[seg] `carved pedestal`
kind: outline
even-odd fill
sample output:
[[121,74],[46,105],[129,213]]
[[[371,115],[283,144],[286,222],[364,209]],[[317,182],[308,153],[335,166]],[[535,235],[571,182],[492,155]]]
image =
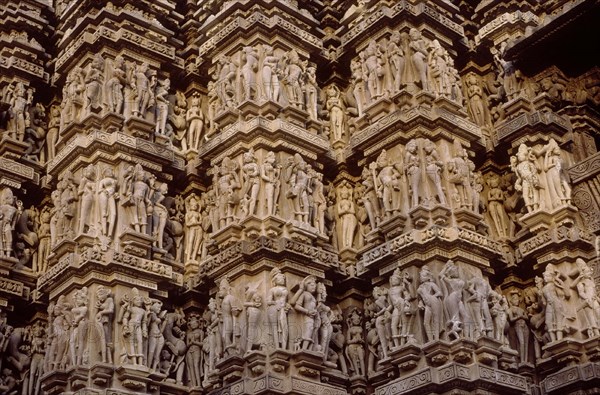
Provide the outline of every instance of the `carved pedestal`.
[[143,258],[149,257],[152,249],[152,245],[154,242],[154,237],[143,233],[136,232],[130,229],[129,229],[120,234],[120,245],[123,252],[126,253]]

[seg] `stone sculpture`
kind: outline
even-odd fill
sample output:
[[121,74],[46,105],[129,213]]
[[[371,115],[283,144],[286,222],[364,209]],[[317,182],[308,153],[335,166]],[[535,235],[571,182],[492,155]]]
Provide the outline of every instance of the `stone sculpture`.
[[283,73],[283,81],[285,84],[286,90],[286,94],[289,105],[300,109],[304,109],[303,81],[302,81],[305,65],[300,59],[299,55],[295,49],[293,49],[284,55],[282,61],[285,65]]
[[176,308],[174,312],[170,312],[166,314],[161,327],[162,335],[164,339],[164,347],[161,352],[168,350],[170,357],[170,365],[167,374],[175,373],[175,383],[178,385],[183,385],[184,372],[186,371],[186,355],[188,348],[184,339],[184,334],[183,327],[185,323],[185,315],[181,308]]
[[135,117],[145,118],[148,108],[154,100],[154,95],[153,93],[156,82],[155,76],[150,77],[151,75],[148,63],[144,62],[136,66],[131,83],[131,87],[133,96],[133,102],[132,115]]
[[428,185],[429,194],[428,196],[430,203],[435,203],[436,196],[439,204],[446,205],[446,197],[442,187],[441,174],[443,163],[440,161],[436,146],[431,140],[426,139],[424,143],[423,149],[425,156],[425,171],[429,182]]
[[573,278],[570,288],[575,289],[579,298],[579,305],[577,310],[582,312],[584,317],[583,324],[584,331],[588,338],[600,336],[600,304],[596,290],[596,284],[593,278],[591,268],[587,265],[583,259],[579,258],[575,261],[576,269],[569,275]]
[[246,312],[245,316],[246,328],[245,334],[246,338],[246,350],[249,351],[257,349],[260,347],[260,330],[262,298],[258,292],[259,283],[245,285],[245,298],[244,305]]
[[473,172],[475,168],[475,164],[469,159],[466,151],[458,140],[454,140],[454,157],[449,160],[447,164],[448,174],[448,180],[454,188],[456,197],[453,199],[458,207],[470,210],[474,209],[473,203],[475,191],[473,190],[472,185],[474,176]]
[[158,86],[155,93],[155,120],[156,124],[155,129],[155,134],[165,136],[167,135],[167,122],[169,115],[169,111],[170,103],[168,99],[168,96],[170,88],[170,79],[166,78],[159,81]]
[[242,310],[241,304],[233,294],[228,280],[225,278],[221,280],[219,288],[218,296],[221,300],[220,311],[222,323],[221,334],[223,349],[222,348],[224,356],[239,355],[241,350],[240,338],[241,334],[239,324],[239,316]]
[[352,194],[353,190],[348,183],[345,183],[340,186],[338,190],[337,205],[338,223],[341,229],[341,237],[339,241],[339,249],[352,249],[354,245],[354,241],[357,224],[356,212]]
[[204,116],[200,107],[200,99],[197,93],[191,98],[190,106],[186,113],[186,120],[188,127],[186,141],[189,149],[197,152],[200,147],[203,139],[204,121]]
[[71,325],[70,343],[69,343],[71,363],[76,366],[89,363],[88,356],[88,326],[89,296],[87,287],[84,287],[74,292],[73,297],[73,305],[71,309],[71,313],[72,321]]
[[267,45],[263,45],[263,59],[262,74],[263,88],[266,101],[279,102],[280,87],[279,76],[281,72],[279,66],[280,58],[274,54],[274,50],[272,46]]
[[470,308],[474,326],[473,331],[475,339],[481,336],[493,337],[494,332],[494,322],[493,322],[488,301],[491,297],[491,291],[488,281],[476,275],[467,281],[466,288],[467,292],[471,294],[465,301]]
[[96,290],[96,321],[101,328],[101,345],[100,343],[101,350],[102,362],[107,363],[113,363],[113,354],[114,346],[112,337],[113,329],[113,321],[115,310],[114,301],[111,290],[101,285],[99,285]]
[[329,120],[330,139],[333,144],[337,142],[342,142],[347,140],[346,110],[341,93],[338,87],[334,85],[330,85],[326,90],[326,99],[325,106],[328,112]]
[[96,171],[94,166],[90,164],[85,168],[83,170],[81,180],[79,184],[78,192],[80,204],[79,217],[78,234],[90,233],[93,229],[94,217],[93,215],[94,211],[94,206],[96,191]]
[[219,227],[222,228],[232,223],[237,219],[235,214],[239,199],[237,191],[241,186],[238,173],[237,172],[239,165],[227,157],[225,157],[222,162],[220,167],[215,168],[216,181],[214,185],[217,197],[217,203],[219,216]]
[[60,218],[59,237],[63,239],[72,237],[74,233],[74,221],[77,209],[76,209],[78,197],[78,191],[73,179],[73,175],[67,170],[63,175],[62,180],[59,180],[59,184],[56,188],[60,190],[59,201]]
[[241,58],[241,72],[244,100],[253,100],[257,98],[257,91],[256,74],[258,70],[258,60],[259,54],[255,47],[248,46],[242,47]]
[[165,343],[165,338],[163,333],[164,327],[164,322],[167,311],[162,309],[163,303],[159,300],[155,299],[151,299],[147,305],[148,311],[146,312],[148,345],[146,357],[147,365],[151,370],[157,370],[159,365],[161,351]]
[[129,202],[126,203],[131,206],[131,224],[134,230],[139,233],[146,233],[147,227],[148,208],[151,203],[150,198],[150,187],[147,182],[147,176],[145,171],[140,164],[136,164],[132,175],[129,192]]
[[381,206],[384,211],[384,217],[388,219],[397,214],[400,208],[400,202],[402,201],[400,184],[401,182],[402,174],[398,169],[403,167],[399,164],[392,164],[388,157],[386,150],[382,150],[381,154],[378,157],[376,163],[371,165],[372,170],[375,175],[375,170],[379,168],[379,172],[375,178],[376,188],[377,195],[382,203]]
[[185,230],[185,241],[184,245],[185,257],[185,262],[196,261],[201,251],[201,247],[203,239],[202,217],[200,209],[200,202],[196,195],[192,195],[186,199]]
[[124,86],[127,82],[125,64],[124,58],[120,55],[117,55],[112,63],[112,67],[108,73],[109,77],[106,83],[106,99],[108,111],[119,114],[122,114],[123,110],[124,100],[123,90]]
[[24,142],[25,136],[27,112],[32,103],[32,91],[28,92],[22,82],[18,82],[14,86],[9,88],[10,89],[7,95],[7,101],[9,105],[9,121],[7,127],[7,131],[12,138]]
[[381,287],[375,287],[373,290],[374,305],[376,309],[375,314],[375,326],[381,347],[381,351],[380,355],[381,359],[387,359],[390,348],[390,335],[389,321],[391,317],[388,300],[388,293],[386,289]]
[[7,257],[12,257],[14,254],[13,249],[14,233],[17,220],[17,210],[15,198],[11,189],[9,188],[4,188],[0,193],[0,247],[0,256]]
[[393,31],[388,42],[386,50],[387,50],[387,55],[391,69],[391,75],[392,79],[391,84],[393,92],[399,92],[403,84],[403,78],[405,66],[405,56],[402,43],[402,37],[399,31]]
[[287,349],[288,345],[289,332],[288,321],[288,313],[292,306],[288,302],[288,298],[289,292],[286,286],[286,278],[279,268],[273,268],[270,274],[272,286],[269,290],[266,298],[267,310],[267,317],[272,345],[277,348]]
[[421,89],[425,91],[429,91],[428,74],[429,73],[427,61],[428,54],[427,45],[422,37],[421,32],[415,28],[411,28],[409,32],[409,46],[413,72],[412,73],[410,82],[414,84],[420,84]]
[[420,204],[421,194],[420,190],[422,182],[421,160],[419,156],[417,141],[413,139],[408,142],[405,147],[404,170],[409,182],[409,189],[411,197],[411,209]]
[[434,280],[433,274],[427,266],[423,266],[420,271],[420,283],[418,287],[417,292],[420,298],[419,306],[424,312],[423,322],[425,330],[426,336],[428,342],[438,340],[443,329],[443,306],[442,302],[443,294],[439,287]]
[[358,308],[352,308],[348,313],[346,322],[348,327],[347,334],[347,338],[345,354],[350,362],[351,370],[354,376],[366,377],[367,374],[365,358],[365,340],[364,331],[362,326],[363,316],[361,312]]
[[290,185],[286,197],[292,201],[293,209],[293,218],[297,221],[308,224],[309,212],[309,195],[312,191],[310,188],[307,170],[307,164],[299,154],[295,154],[294,157],[289,157],[285,170],[285,180]]
[[316,323],[318,318],[318,312],[317,308],[318,302],[316,298],[317,284],[316,276],[309,275],[302,280],[297,291],[290,301],[290,303],[301,316],[301,336],[299,340],[299,349],[304,350],[313,350],[315,346],[319,327]]
[[140,294],[137,288],[132,288],[131,292],[125,295],[121,301],[121,306],[117,322],[121,325],[121,332],[123,339],[123,344],[120,364],[146,365],[146,354],[144,350],[144,338],[148,338],[148,318],[146,312],[146,300]]
[[356,102],[357,106],[358,116],[361,117],[363,116],[365,107],[369,101],[367,97],[368,93],[366,88],[366,84],[363,71],[361,62],[359,60],[353,59],[350,66],[352,74],[351,80],[352,86],[352,93]]
[[261,167],[261,178],[264,183],[265,199],[266,215],[275,215],[277,211],[281,183],[280,178],[281,170],[281,166],[276,164],[276,160],[274,152],[268,151]]
[[541,208],[541,200],[540,191],[541,187],[538,175],[538,171],[535,164],[535,155],[530,147],[529,149],[525,144],[521,144],[516,155],[511,157],[511,170],[516,174],[517,178],[515,185],[515,189],[521,192],[528,212],[530,213],[536,211]]
[[[307,66],[305,74],[305,94],[306,110],[308,113],[311,120],[318,121],[318,102],[319,88],[316,75],[316,66]],[[345,116],[345,114],[340,114],[337,106],[342,107],[343,111],[343,101],[335,99],[332,99],[330,113],[330,118],[333,109],[335,108],[335,122],[339,122],[338,118],[340,115]],[[333,125],[329,127],[333,130]]]
[[115,227],[117,212],[116,201],[118,197],[117,193],[118,183],[113,170],[111,167],[107,167],[102,172],[103,178],[98,182],[97,197],[100,227],[100,232],[104,237],[108,239],[112,237]]
[[187,370],[187,375],[190,387],[197,387],[201,386],[202,380],[202,350],[204,339],[204,334],[201,325],[201,318],[199,314],[195,313],[191,313],[188,317],[187,324],[186,343],[187,349],[185,357],[185,362]]
[[554,208],[564,205],[570,204],[571,200],[571,189],[563,167],[561,156],[561,150],[555,139],[550,139],[541,152],[544,156],[543,161],[543,171],[545,172],[547,189],[548,189],[549,199],[549,205]]
[[521,299],[517,290],[510,291],[508,302],[509,302],[509,307],[507,311],[508,315],[508,320],[514,330],[517,340],[517,350],[519,353],[519,358],[521,363],[526,363],[529,359],[528,353],[529,345],[529,337],[528,314],[521,306]]
[[243,189],[242,193],[244,204],[243,210],[246,216],[255,215],[256,211],[258,196],[261,184],[260,179],[261,172],[255,156],[253,148],[247,152],[243,154],[242,177],[243,175]]
[[226,108],[232,108],[237,104],[237,100],[235,98],[236,92],[235,87],[235,80],[237,73],[237,68],[230,58],[226,56],[222,56],[218,60],[216,71],[216,75],[218,76],[216,83],[218,95],[222,106]]
[[575,319],[574,315],[568,307],[566,300],[569,296],[569,291],[565,284],[566,276],[559,271],[553,264],[548,264],[543,274],[544,285],[541,291],[544,297],[545,303],[545,323],[551,342],[562,340],[565,335],[571,332],[572,328],[572,324]]
[[448,329],[447,334],[449,340],[454,340],[460,337],[471,337],[472,331],[471,322],[471,317],[465,305],[463,297],[463,292],[465,288],[465,280],[460,276],[458,268],[452,260],[448,260],[440,272],[439,276],[444,290],[444,305],[448,315],[446,325]]
[[60,106],[56,105],[52,105],[50,108],[50,112],[48,125],[48,129],[46,135],[46,162],[49,162],[53,160],[56,154],[56,146],[58,142],[60,125]]
[[104,67],[105,61],[101,54],[97,53],[92,60],[86,73],[84,78],[85,86],[86,105],[85,106],[87,113],[101,111],[102,95],[102,89],[104,78]]

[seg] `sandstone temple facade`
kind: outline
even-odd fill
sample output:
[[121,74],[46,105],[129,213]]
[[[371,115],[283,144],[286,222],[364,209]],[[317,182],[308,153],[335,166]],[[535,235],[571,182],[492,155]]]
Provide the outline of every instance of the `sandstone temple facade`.
[[355,395],[438,394],[592,394],[600,389],[600,296],[597,288],[600,223],[600,133],[599,2],[595,0],[111,0],[3,0],[0,5],[0,395],[242,394]]

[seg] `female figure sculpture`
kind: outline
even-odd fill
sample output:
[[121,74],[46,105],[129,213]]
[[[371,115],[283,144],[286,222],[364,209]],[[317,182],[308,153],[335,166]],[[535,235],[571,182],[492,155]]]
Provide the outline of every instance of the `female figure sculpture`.
[[242,65],[241,70],[243,90],[245,100],[252,100],[256,98],[257,89],[256,80],[256,73],[258,70],[258,51],[253,47],[247,46],[242,49]]
[[104,237],[109,238],[112,236],[114,229],[116,218],[117,181],[112,168],[108,167],[103,172],[103,176],[98,185],[98,199],[100,219],[100,232]]
[[433,274],[427,266],[423,266],[420,271],[420,284],[417,290],[420,300],[419,307],[424,310],[424,326],[428,342],[438,340],[442,329],[443,314],[442,301],[443,294],[438,286],[434,281]]
[[445,292],[444,305],[448,314],[448,319],[447,326],[451,329],[448,336],[459,337],[461,332],[467,337],[471,337],[471,319],[465,306],[463,299],[463,292],[465,285],[464,279],[460,277],[457,267],[452,260],[448,260],[443,268],[440,272],[440,279],[444,286]]
[[353,308],[349,313],[346,321],[348,326],[347,338],[347,342],[345,354],[350,362],[354,375],[359,376],[366,377],[367,374],[365,360],[365,340],[362,324],[362,314],[358,308]]
[[247,203],[246,214],[248,216],[255,214],[257,201],[260,187],[260,168],[254,155],[254,150],[250,149],[248,152],[244,153],[243,158],[244,163],[242,166],[242,170],[244,185],[243,195]]
[[281,170],[281,166],[277,165],[274,152],[270,151],[266,154],[266,158],[261,166],[261,178],[264,182],[266,210],[267,215],[274,215],[276,214],[279,195],[281,183],[280,178]]
[[286,279],[284,274],[277,268],[273,268],[270,275],[272,286],[269,290],[267,296],[267,318],[269,327],[269,331],[274,347],[286,349],[288,342],[288,320],[287,315],[291,307],[288,301],[288,296],[289,292],[286,286]]
[[278,68],[279,62],[279,58],[275,56],[273,47],[268,45],[263,45],[264,55],[262,73],[262,77],[264,88],[265,97],[267,101],[278,102],[280,89],[279,82],[279,75],[280,71]]
[[569,330],[567,323],[568,320],[574,320],[573,316],[569,315],[568,309],[565,301],[568,295],[568,289],[566,289],[562,275],[554,265],[549,264],[543,274],[544,286],[543,284],[542,293],[546,301],[545,318],[546,327],[550,337],[550,341],[555,341],[562,340],[564,335]]
[[123,110],[124,98],[123,91],[123,87],[126,83],[126,74],[124,58],[120,55],[117,55],[114,60],[112,70],[112,74],[106,84],[107,99],[108,111],[118,113],[116,114],[121,114]]
[[80,197],[81,204],[80,208],[78,234],[83,234],[86,228],[86,224],[88,226],[87,231],[91,230],[93,222],[93,218],[92,218],[94,198],[96,186],[95,187],[96,175],[94,166],[90,164],[83,170],[83,174],[78,189],[78,194]]
[[298,290],[290,302],[294,307],[295,310],[303,316],[302,320],[301,329],[300,349],[305,350],[313,349],[315,345],[317,325],[316,325],[318,317],[317,302],[315,295],[317,288],[316,276],[310,275],[303,279]]
[[420,196],[420,186],[422,181],[421,162],[420,158],[419,158],[417,141],[413,139],[406,144],[406,149],[404,161],[405,171],[409,181],[411,197],[411,208],[415,207],[419,204]]
[[104,64],[104,60],[101,54],[97,53],[94,57],[85,76],[86,90],[86,112],[98,111],[101,107],[102,83],[104,79],[103,74]]
[[[440,205],[446,205],[446,200],[442,185],[440,173],[444,164],[440,161],[436,146],[431,140],[425,140],[424,148],[425,158],[425,170],[429,180],[432,183]],[[431,190],[431,185],[429,184],[430,188],[429,199],[434,200],[434,194]]]
[[101,350],[102,362],[112,364],[113,360],[112,354],[114,347],[112,340],[113,322],[113,318],[115,311],[114,301],[112,295],[111,290],[101,285],[99,285],[96,291],[96,321],[101,330],[101,341],[102,339]]
[[185,237],[185,262],[196,261],[200,252],[200,248],[203,240],[202,215],[201,215],[199,202],[196,196],[192,194],[186,201],[186,205],[185,224],[186,228]]
[[511,156],[511,168],[517,177],[515,188],[517,191],[521,191],[524,199],[527,210],[529,213],[536,211],[540,208],[540,185],[538,175],[538,171],[534,162],[535,156],[530,148],[528,148],[525,144],[521,144],[518,149],[516,156]]
[[196,94],[192,97],[190,106],[186,113],[186,120],[188,124],[188,129],[186,141],[189,149],[196,151],[200,148],[203,136],[204,121],[204,117],[200,107],[200,97]]
[[349,185],[345,184],[339,189],[337,203],[337,210],[342,233],[340,249],[353,248],[354,242],[354,238],[357,224],[356,213],[352,196],[352,190]]
[[411,28],[409,32],[410,41],[409,43],[409,47],[412,52],[411,57],[413,67],[416,74],[412,76],[414,84],[420,82],[422,90],[429,92],[427,56],[428,58],[427,46],[424,39],[422,37],[421,32],[414,28]]
[[202,347],[204,339],[204,335],[200,325],[200,315],[193,313],[188,316],[187,326],[188,328],[186,335],[186,340],[187,350],[185,358],[185,362],[187,370],[187,375],[190,387],[197,387],[201,385],[202,379]]

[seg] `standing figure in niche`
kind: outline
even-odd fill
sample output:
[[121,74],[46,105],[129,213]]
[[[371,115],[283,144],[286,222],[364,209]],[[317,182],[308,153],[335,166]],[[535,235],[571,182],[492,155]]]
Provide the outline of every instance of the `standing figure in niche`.
[[86,92],[86,110],[88,113],[97,111],[101,109],[102,97],[102,85],[104,78],[103,74],[104,66],[104,60],[101,54],[97,53],[94,57],[85,76]]
[[101,285],[99,285],[96,291],[96,321],[101,329],[101,354],[103,363],[113,363],[113,359],[112,354],[114,347],[112,340],[113,320],[115,309],[114,301],[111,292],[111,290]]
[[241,56],[242,62],[241,71],[243,91],[245,100],[252,100],[256,99],[257,93],[256,74],[258,70],[258,51],[254,47],[248,46],[243,47]]
[[170,86],[170,79],[166,78],[164,80],[160,81],[156,90],[155,97],[155,103],[156,101],[155,109],[156,113],[155,120],[156,123],[155,132],[156,135],[167,135],[167,122],[169,114],[169,102],[168,97]]
[[123,56],[119,55],[113,61],[112,74],[108,80],[106,86],[108,111],[120,114],[122,114],[124,101],[123,88],[127,81],[126,78],[125,62]]
[[290,105],[297,108],[304,109],[302,80],[304,72],[304,65],[295,49],[293,49],[284,56],[284,63],[286,63],[286,67],[284,71],[284,80],[286,84],[286,88],[287,98]]
[[236,66],[228,56],[224,56],[219,59],[217,66],[217,72],[218,78],[216,82],[218,95],[223,106],[229,109],[234,107],[236,103],[234,99],[236,91],[234,84],[236,78],[237,72]]
[[286,196],[292,200],[294,211],[294,219],[301,222],[308,224],[309,212],[309,200],[308,196],[312,193],[309,183],[309,179],[307,171],[307,165],[303,158],[298,154],[295,154],[293,158],[289,158],[286,170],[286,179],[289,184],[289,190]]
[[222,107],[218,93],[217,86],[214,81],[209,81],[207,89],[207,117],[206,121],[208,128],[207,133],[206,131],[205,139],[209,139],[213,134],[217,132],[217,124],[215,120],[217,114]]
[[305,76],[306,80],[305,87],[305,95],[306,109],[309,114],[311,120],[318,121],[318,112],[317,108],[319,87],[316,78],[316,66],[310,66],[306,68],[306,72]]
[[118,184],[112,168],[108,167],[103,170],[103,177],[98,184],[98,200],[100,220],[100,231],[103,236],[107,238],[112,237],[114,230],[116,219],[117,209],[116,211],[117,188]]
[[506,336],[506,332],[508,320],[508,314],[509,306],[505,296],[494,290],[490,290],[489,310],[493,321],[493,334],[494,338],[503,344],[508,344]]
[[320,282],[317,285],[316,297],[317,301],[318,321],[318,332],[319,342],[317,350],[323,352],[323,362],[327,361],[327,359],[330,353],[329,348],[333,332],[332,318],[333,314],[330,307],[325,304],[327,294],[325,285]]
[[520,92],[519,82],[517,77],[518,73],[512,61],[508,61],[504,59],[506,52],[507,42],[505,41],[500,44],[499,50],[495,50],[493,56],[499,70],[498,78],[502,80],[504,91],[508,100],[512,100],[518,96]]
[[155,244],[159,249],[163,249],[165,230],[169,214],[167,207],[163,203],[168,192],[168,185],[165,183],[161,183],[157,190],[154,191],[152,211],[152,235],[155,239]]
[[188,148],[197,152],[200,147],[203,137],[204,119],[202,111],[200,107],[200,99],[197,93],[191,98],[191,104],[186,113],[186,120],[188,124],[187,140]]
[[482,336],[487,336],[489,337],[493,335],[493,324],[488,302],[492,290],[491,289],[488,282],[479,276],[473,276],[467,283],[466,290],[472,295],[465,301],[470,305],[475,326],[474,330],[475,338]]
[[262,77],[264,88],[265,97],[267,101],[278,102],[280,90],[279,81],[279,57],[275,56],[273,47],[268,45],[263,45],[264,55],[262,73]]
[[436,38],[431,42],[431,48],[428,56],[429,76],[433,83],[432,89],[437,97],[444,96],[442,97],[450,98],[450,92],[451,88],[449,78],[449,66],[447,62],[447,53]]
[[60,121],[60,107],[57,105],[52,105],[50,108],[50,113],[48,125],[48,130],[46,136],[46,163],[47,163],[53,160],[56,154],[56,146],[58,142],[59,135]]
[[484,99],[484,93],[482,88],[479,84],[477,77],[472,74],[466,78],[467,91],[467,95],[469,99],[469,103],[468,107],[472,120],[479,126],[485,126],[489,124],[489,114]]
[[62,188],[60,198],[60,206],[62,222],[62,228],[60,232],[62,238],[69,238],[73,236],[74,229],[73,222],[75,217],[78,192],[73,180],[72,174],[68,171],[64,173],[62,181]]
[[422,181],[421,162],[419,157],[417,141],[413,139],[406,144],[405,150],[406,149],[404,161],[405,172],[409,180],[409,188],[411,196],[411,208],[418,206],[420,198],[420,186]]
[[261,339],[259,327],[261,315],[262,298],[257,289],[260,283],[248,284],[245,288],[245,299],[244,306],[246,310],[246,337],[247,341],[246,346],[246,350],[254,350],[259,348]]
[[147,317],[144,299],[139,293],[138,288],[133,288],[130,294],[126,295],[121,302],[122,306],[119,313],[118,323],[122,324],[122,334],[124,342],[123,352],[120,363],[131,363],[135,365],[145,365],[145,354],[143,344],[143,339],[148,337]]
[[67,91],[66,92],[67,98],[65,107],[66,119],[64,123],[65,125],[72,122],[77,122],[81,120],[81,114],[84,104],[84,100],[83,96],[85,89],[83,70],[79,67],[75,67],[68,76],[70,76],[65,83]]
[[381,154],[378,156],[376,165],[380,170],[376,178],[377,186],[377,193],[383,204],[385,218],[390,218],[398,211],[401,198],[398,196],[400,189],[400,182],[401,174],[394,165],[391,164],[388,158],[386,150],[382,150]]
[[390,307],[388,303],[388,294],[386,289],[381,287],[374,287],[373,292],[374,304],[376,309],[375,314],[375,324],[381,347],[381,359],[388,359],[388,352],[390,349],[390,330],[389,326],[390,316]]
[[133,214],[131,223],[136,232],[145,234],[147,230],[147,225],[148,207],[151,203],[150,198],[150,187],[146,180],[146,173],[140,164],[136,164],[134,171],[134,180],[131,185],[131,203],[133,206],[132,214]]
[[348,184],[345,184],[339,189],[337,203],[337,207],[338,217],[340,218],[339,223],[341,227],[341,238],[340,249],[353,249],[355,233],[357,224],[356,212],[352,195],[352,190]]
[[358,197],[364,205],[369,221],[370,226],[372,230],[376,229],[381,218],[379,200],[375,187],[375,182],[374,184],[375,176],[368,170],[370,169],[364,166],[362,174],[362,185],[364,188],[363,193]]
[[508,215],[504,207],[504,194],[500,186],[500,177],[494,174],[487,178],[487,183],[489,188],[487,197],[488,205],[488,211],[492,220],[492,227],[495,231],[495,234],[500,238],[505,238],[509,236],[509,222]]
[[392,85],[392,89],[394,93],[400,91],[402,84],[402,77],[404,72],[404,68],[405,62],[404,52],[401,47],[402,46],[401,39],[401,35],[399,31],[394,31],[391,35],[387,47],[387,55],[391,68],[393,80]]
[[244,189],[243,194],[244,198],[247,203],[246,216],[255,215],[257,201],[260,188],[260,168],[255,157],[253,148],[249,150],[249,151],[243,154],[243,159],[244,163],[242,167],[242,171],[244,184]]
[[238,164],[226,157],[223,160],[220,168],[216,167],[215,170],[215,174],[217,174],[217,182],[216,186],[219,214],[220,229],[221,228],[234,222],[235,218],[235,209],[239,200],[237,196],[236,190],[240,188],[240,183],[238,173],[237,175]]
[[569,333],[571,329],[568,323],[574,320],[574,316],[570,315],[567,307],[566,300],[569,295],[569,290],[565,287],[563,276],[554,265],[548,264],[543,274],[544,285],[542,291],[546,303],[545,318],[546,327],[550,337],[550,342],[562,340],[565,333]]
[[454,140],[454,144],[455,156],[447,163],[448,173],[448,179],[455,189],[458,196],[457,202],[460,208],[463,208],[471,210],[473,209],[473,191],[471,186],[473,177],[473,171],[475,167],[474,163],[469,159],[466,151],[458,140]]
[[460,275],[457,267],[452,260],[448,260],[440,272],[440,279],[445,289],[444,305],[448,314],[447,327],[451,329],[448,332],[449,340],[456,340],[449,337],[459,338],[462,333],[465,337],[471,337],[471,318],[465,306],[463,299],[463,293],[465,286],[465,280]]
[[7,130],[10,132],[13,138],[19,141],[24,141],[25,136],[27,113],[28,109],[31,104],[31,99],[27,97],[27,93],[22,82],[18,82],[15,86],[9,98],[9,114],[10,118]]
[[267,296],[267,318],[269,327],[269,331],[274,347],[286,349],[288,341],[288,320],[287,316],[291,306],[288,302],[288,296],[289,292],[286,286],[286,276],[277,268],[273,268],[270,275],[272,286],[269,290]]
[[439,156],[435,144],[430,140],[425,140],[424,148],[425,158],[425,168],[427,176],[430,182],[429,195],[429,199],[434,200],[433,191],[431,191],[431,182],[432,184],[438,199],[440,205],[446,205],[446,198],[442,186],[441,177],[440,173],[444,164],[439,160]]
[[276,164],[276,160],[274,152],[270,151],[266,155],[265,159],[261,167],[261,178],[264,182],[266,210],[267,215],[276,215],[277,207],[281,183],[280,178],[281,170],[281,166]]
[[356,60],[351,60],[351,65],[350,65],[352,76],[351,75],[352,90],[357,106],[358,116],[362,117],[364,113],[364,110],[368,102],[367,94],[367,90],[365,86],[365,79],[363,69],[360,61]]
[[147,108],[151,105],[153,100],[154,100],[153,95],[154,86],[156,82],[155,77],[149,78],[149,67],[148,63],[144,62],[140,65],[136,66],[136,68],[131,86],[134,94],[134,98],[132,116],[144,118],[146,116]]
[[238,355],[240,352],[240,339],[239,316],[242,310],[241,306],[237,298],[232,293],[232,288],[225,277],[221,282],[219,288],[218,297],[221,298],[221,304],[220,309],[222,324],[221,331],[221,335],[223,347],[223,353],[226,355]]
[[6,188],[1,191],[0,196],[0,256],[11,257],[13,254],[13,237],[18,217],[17,208],[15,202],[15,198],[11,189],[10,188]]
[[52,210],[47,206],[45,206],[40,213],[40,224],[38,230],[39,241],[37,259],[34,263],[32,270],[37,273],[45,273],[47,269],[47,258],[51,249],[51,236],[50,225],[52,214]]
[[517,191],[521,191],[523,196],[528,213],[536,211],[540,208],[540,191],[541,187],[538,176],[538,171],[535,164],[535,154],[525,144],[521,144],[518,149],[516,156],[510,156],[511,168],[517,177],[515,188]]
[[185,358],[185,363],[187,370],[187,375],[190,387],[197,387],[201,386],[202,378],[202,348],[204,339],[204,335],[201,326],[200,315],[193,313],[188,316],[186,339],[187,350]]
[[577,311],[582,311],[584,316],[584,328],[587,328],[587,335],[589,339],[600,335],[600,305],[597,294],[595,282],[593,278],[591,269],[582,258],[578,258],[575,263],[577,268],[570,276],[575,277],[570,287],[576,290],[580,300],[580,305]]
[[87,348],[88,332],[88,287],[84,287],[74,292],[73,296],[74,306],[71,308],[72,322],[70,341],[70,349],[71,361],[73,365],[78,366],[88,363],[88,352]]
[[162,309],[163,305],[161,301],[154,299],[150,301],[149,309],[147,313],[148,337],[148,345],[147,358],[146,358],[148,366],[151,370],[157,370],[160,362],[160,354],[165,342],[165,338],[163,334],[166,323],[165,317],[168,311]]
[[412,76],[414,83],[420,83],[423,91],[429,91],[428,76],[428,70],[427,59],[428,55],[427,46],[424,39],[422,37],[421,32],[414,28],[411,28],[409,32],[410,41],[409,44],[409,48],[412,52],[411,57],[413,67],[415,75]]
[[571,189],[568,182],[565,178],[561,156],[561,150],[555,139],[550,139],[550,140],[543,149],[544,155],[544,164],[543,169],[545,173],[550,197],[550,204],[554,209],[562,205],[570,204],[571,196]]
[[366,49],[363,50],[360,54],[363,64],[364,73],[367,78],[367,86],[370,98],[374,101],[378,99],[384,95],[384,79],[385,75],[384,64],[384,57],[380,47],[373,38],[369,43]]
[[355,307],[349,313],[346,321],[348,326],[346,348],[345,353],[351,365],[351,368],[355,376],[366,377],[367,373],[365,361],[365,339],[362,324],[362,315],[359,309]]
[[367,348],[367,372],[368,376],[374,375],[379,369],[378,367],[377,360],[379,359],[381,344],[378,336],[377,331],[373,324],[371,320],[366,320],[365,325],[366,338]]
[[439,340],[443,328],[442,324],[443,318],[443,309],[442,300],[443,294],[438,286],[434,281],[433,274],[427,266],[423,266],[420,271],[420,284],[417,290],[420,300],[419,306],[424,312],[424,327],[428,342]]
[[510,303],[507,313],[508,313],[508,321],[514,329],[517,339],[517,349],[519,352],[520,362],[525,363],[529,361],[528,351],[529,343],[529,337],[528,314],[520,305],[521,303],[521,299],[517,290],[510,291],[509,301]]
[[324,193],[323,174],[315,172],[315,176],[312,180],[313,184],[313,200],[315,212],[314,213],[313,226],[318,229],[318,232],[322,235],[326,236],[325,216],[327,208],[327,199]]
[[326,92],[327,97],[326,102],[326,108],[329,113],[329,118],[330,136],[333,143],[343,140],[346,129],[345,114],[345,108],[340,90],[334,85],[330,85]]
[[[46,349],[46,340],[44,337],[44,327],[39,321],[32,326],[31,331],[30,349],[29,351],[31,355],[31,361],[28,374],[29,376],[28,380],[24,381],[24,387],[23,390],[28,389],[27,394],[34,395],[38,395],[41,388],[41,381],[40,379],[44,373],[44,361]],[[25,383],[29,384],[25,387]]]
[[92,217],[94,199],[96,192],[96,188],[95,184],[96,180],[96,174],[94,166],[90,164],[83,170],[83,174],[79,185],[78,192],[81,203],[79,215],[79,221],[78,234],[84,234],[87,224],[87,231],[92,230],[94,221]]
[[185,237],[185,262],[196,261],[201,251],[201,247],[203,239],[202,217],[200,209],[200,204],[196,196],[192,194],[186,201],[186,205],[185,224],[186,228]]
[[401,332],[404,332],[404,328],[402,328],[402,323],[401,318],[404,313],[406,300],[404,298],[404,291],[400,269],[396,269],[390,278],[390,287],[388,293],[389,302],[391,307],[391,334],[394,347],[399,347],[401,344]]
[[303,350],[311,350],[314,348],[318,326],[317,325],[318,319],[317,300],[315,296],[317,288],[316,276],[310,275],[303,279],[296,293],[292,298],[290,303],[298,313],[302,315],[301,331],[301,335],[299,347]]

